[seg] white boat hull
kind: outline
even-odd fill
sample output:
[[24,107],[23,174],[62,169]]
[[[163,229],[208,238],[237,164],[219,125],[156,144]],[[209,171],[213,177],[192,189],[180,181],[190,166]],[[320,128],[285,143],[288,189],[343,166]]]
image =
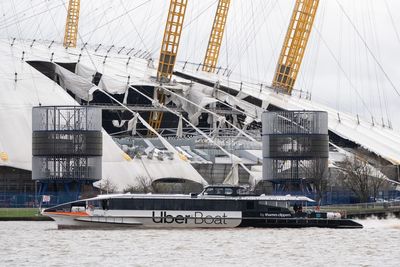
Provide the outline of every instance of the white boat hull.
[[241,212],[193,211],[128,211],[120,212],[116,211],[104,212],[98,212],[97,211],[84,213],[80,212],[75,214],[72,212],[65,213],[53,212],[55,213],[47,212],[43,214],[55,220],[59,229],[78,228],[120,228],[124,227],[137,228],[231,228],[239,226],[242,221]]

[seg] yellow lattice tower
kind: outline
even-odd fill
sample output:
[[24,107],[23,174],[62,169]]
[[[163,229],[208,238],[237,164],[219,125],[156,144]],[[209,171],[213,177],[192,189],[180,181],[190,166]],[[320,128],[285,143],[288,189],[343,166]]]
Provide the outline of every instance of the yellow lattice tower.
[[223,38],[227,17],[231,0],[219,0],[219,1],[215,16],[211,33],[210,35],[207,49],[203,64],[202,70],[209,72],[214,72],[217,65],[221,45]]
[[[170,2],[169,11],[165,28],[161,49],[158,68],[157,75],[157,79],[160,83],[169,82],[172,76],[178,50],[186,9],[187,4],[187,0],[171,0]],[[160,127],[163,115],[163,112],[151,112],[150,114],[149,123],[154,129],[158,130]],[[164,93],[158,90],[156,96],[159,102],[159,103],[163,104],[165,98]],[[147,134],[152,135],[151,130]]]
[[281,89],[286,93],[291,94],[293,88],[296,80],[312,28],[319,2],[319,0],[296,0],[296,2],[289,25],[279,59],[273,81],[273,87]]
[[186,9],[187,4],[187,0],[171,0],[166,25],[162,42],[157,75],[157,80],[161,82],[168,82],[172,76],[178,50]]
[[79,20],[80,4],[80,0],[70,0],[69,3],[67,16],[65,29],[64,42],[64,47],[76,47],[77,43],[78,25]]

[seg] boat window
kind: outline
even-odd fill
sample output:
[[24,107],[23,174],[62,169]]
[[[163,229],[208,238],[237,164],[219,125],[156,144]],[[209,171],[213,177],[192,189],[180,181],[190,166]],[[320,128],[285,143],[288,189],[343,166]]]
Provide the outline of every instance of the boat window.
[[153,210],[154,208],[154,200],[152,199],[145,199],[144,202],[144,210]]
[[250,210],[254,209],[254,201],[247,201],[246,206],[247,209]]
[[237,201],[232,200],[228,200],[224,202],[226,202],[225,210],[228,211],[233,211],[238,209],[237,206]]
[[[180,199],[176,199],[172,200],[173,202],[174,203],[170,205],[173,205],[173,209],[176,210],[185,210],[185,202],[188,200]],[[189,203],[188,207],[191,207]]]
[[225,188],[225,195],[232,195],[233,194],[233,190],[230,188]]
[[286,203],[288,202],[285,201],[278,201],[277,204],[278,207],[286,207]]
[[205,194],[209,194],[210,195],[214,194],[214,188],[208,188],[205,190]]
[[163,199],[154,199],[153,201],[154,203],[154,205],[153,209],[156,210],[162,210],[164,209],[163,205],[164,207]]
[[184,205],[186,210],[202,210],[202,207],[198,201],[194,200],[186,200],[185,202],[184,200]]
[[110,205],[109,204],[109,200],[105,199],[104,198],[101,202],[102,209],[104,210],[108,210]]
[[204,205],[202,204],[202,200],[195,199],[197,200],[192,200],[192,210],[202,210],[204,209]]
[[215,188],[215,194],[218,195],[224,195],[224,188]]
[[240,188],[237,190],[237,194],[240,195],[248,195],[248,191],[247,190],[243,188]]
[[179,204],[180,200],[178,199],[154,199],[154,210],[175,210],[178,208],[179,210]]
[[133,204],[135,205],[133,205],[135,210],[143,210],[144,208],[144,200],[142,199],[133,199]]

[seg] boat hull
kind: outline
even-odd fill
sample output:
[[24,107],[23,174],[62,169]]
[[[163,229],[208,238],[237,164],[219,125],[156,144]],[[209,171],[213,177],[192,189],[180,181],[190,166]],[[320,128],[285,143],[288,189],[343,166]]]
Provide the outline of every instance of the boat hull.
[[261,218],[244,218],[242,224],[241,222],[240,227],[270,228],[303,228],[310,227],[325,228],[329,228],[352,229],[363,228],[362,225],[354,221],[347,219],[326,219],[304,218],[267,218],[269,219]]
[[178,220],[167,217],[160,217],[156,218],[152,217],[137,217],[131,216],[127,217],[109,216],[77,216],[54,214],[45,214],[55,220],[59,229],[97,229],[126,228],[228,228],[243,227],[266,228],[302,228],[311,227],[326,228],[349,229],[363,228],[362,225],[354,221],[346,219],[326,219],[304,218],[229,218],[212,222],[212,218],[206,222],[194,217],[189,217],[185,219]]

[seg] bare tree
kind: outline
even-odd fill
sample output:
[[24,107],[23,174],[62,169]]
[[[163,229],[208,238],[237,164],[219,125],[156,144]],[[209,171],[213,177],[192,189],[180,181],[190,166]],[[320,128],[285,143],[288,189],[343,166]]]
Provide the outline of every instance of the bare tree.
[[117,191],[117,186],[107,178],[103,181],[101,181],[100,186],[100,191],[103,193],[108,193],[106,194],[112,193],[116,193]]
[[360,202],[368,202],[370,197],[376,198],[379,191],[385,183],[384,176],[380,171],[373,167],[367,162],[357,157],[353,157],[351,158],[347,157],[345,161],[341,163],[341,170],[343,173],[342,181],[343,185],[355,193],[358,198]]
[[316,194],[316,202],[320,205],[324,193],[327,191],[328,181],[327,177],[328,171],[327,161],[326,160],[322,160],[316,159],[311,162],[309,166],[303,166],[303,168],[302,168],[306,175],[312,183]]
[[134,185],[130,185],[125,188],[124,191],[126,193],[130,192],[131,193],[154,193],[157,191],[155,187],[154,187],[152,183],[151,178],[144,176],[138,176],[137,179],[138,183]]

